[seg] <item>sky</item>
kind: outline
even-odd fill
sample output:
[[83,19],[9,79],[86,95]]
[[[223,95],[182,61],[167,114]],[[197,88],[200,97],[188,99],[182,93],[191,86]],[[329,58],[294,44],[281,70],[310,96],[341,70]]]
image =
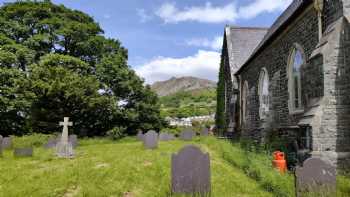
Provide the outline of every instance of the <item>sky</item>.
[[[275,20],[286,8],[292,0],[197,0],[102,0],[51,0],[57,4],[62,4],[67,7],[85,12],[94,18],[100,25],[104,31],[106,37],[114,38],[120,40],[123,46],[128,49],[129,57],[128,63],[136,72],[140,76],[145,79],[146,83],[151,84],[156,81],[166,80],[172,77],[193,76],[217,81],[223,33],[226,25],[264,27],[270,27]],[[0,3],[9,2],[13,0],[0,0]]]

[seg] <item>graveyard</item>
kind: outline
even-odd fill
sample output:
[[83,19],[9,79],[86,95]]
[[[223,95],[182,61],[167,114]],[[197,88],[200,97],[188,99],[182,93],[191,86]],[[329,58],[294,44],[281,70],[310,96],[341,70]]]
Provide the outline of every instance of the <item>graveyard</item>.
[[[203,153],[208,153],[210,157],[211,189],[211,196],[225,197],[234,196],[294,196],[294,178],[291,172],[283,175],[272,168],[271,158],[264,153],[246,152],[237,144],[232,144],[228,141],[219,140],[214,137],[195,137],[191,140],[186,140],[177,139],[169,141],[159,141],[157,149],[145,149],[143,142],[134,137],[128,137],[118,141],[114,141],[106,138],[84,139],[79,140],[79,145],[74,149],[75,155],[72,159],[60,158],[55,155],[55,150],[43,147],[49,138],[36,135],[18,138],[13,138],[12,149],[5,149],[0,160],[1,182],[0,193],[9,196],[25,196],[29,194],[33,196],[119,196],[125,197],[184,196],[180,194],[173,194],[171,188],[171,156],[187,145],[193,145],[200,148]],[[13,148],[23,146],[24,141],[35,144],[32,157],[14,157]],[[348,196],[350,180],[340,175],[337,179],[337,196]]]
[[0,197],[200,197],[313,197],[350,197],[350,106],[349,102],[350,0],[278,0],[224,0],[220,3],[195,1],[131,1],[0,0]]

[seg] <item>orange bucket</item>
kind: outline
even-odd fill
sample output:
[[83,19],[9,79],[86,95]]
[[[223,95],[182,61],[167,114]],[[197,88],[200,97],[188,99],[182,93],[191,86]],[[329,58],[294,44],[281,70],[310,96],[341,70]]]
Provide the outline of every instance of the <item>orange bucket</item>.
[[279,151],[275,151],[273,154],[273,158],[274,156],[272,163],[273,165],[279,172],[284,173],[287,171],[287,166],[285,158],[285,154],[284,153]]

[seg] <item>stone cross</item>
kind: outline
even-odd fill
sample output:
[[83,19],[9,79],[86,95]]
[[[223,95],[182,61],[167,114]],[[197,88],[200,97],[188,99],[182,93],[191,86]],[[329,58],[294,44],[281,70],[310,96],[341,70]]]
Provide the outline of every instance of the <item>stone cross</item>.
[[63,126],[63,130],[61,138],[61,140],[57,143],[56,148],[56,153],[58,157],[66,158],[70,158],[74,157],[73,147],[71,143],[69,142],[68,133],[68,126],[73,126],[73,122],[69,122],[69,117],[64,117],[64,122],[60,122],[59,125],[62,126]]
[[69,122],[69,117],[64,117],[64,122],[59,122],[59,125],[62,126],[63,126],[63,130],[62,134],[61,143],[68,144],[68,126],[73,126],[73,122]]

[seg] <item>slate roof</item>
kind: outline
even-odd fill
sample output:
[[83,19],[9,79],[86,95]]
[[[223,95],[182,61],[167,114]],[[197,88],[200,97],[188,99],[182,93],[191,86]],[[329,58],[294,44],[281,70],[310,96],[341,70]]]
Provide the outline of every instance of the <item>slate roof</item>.
[[308,5],[312,3],[314,1],[306,0],[293,0],[293,1],[289,7],[284,11],[269,29],[265,36],[250,56],[242,65],[236,73],[237,74],[238,74],[242,71],[244,67],[246,67],[249,62],[267,46],[270,42],[274,40],[274,39],[295,17],[297,15]]
[[244,64],[263,38],[266,33],[268,29],[267,28],[249,27],[241,27],[227,26],[225,29],[228,50],[229,62],[231,69],[231,73],[233,74]]

